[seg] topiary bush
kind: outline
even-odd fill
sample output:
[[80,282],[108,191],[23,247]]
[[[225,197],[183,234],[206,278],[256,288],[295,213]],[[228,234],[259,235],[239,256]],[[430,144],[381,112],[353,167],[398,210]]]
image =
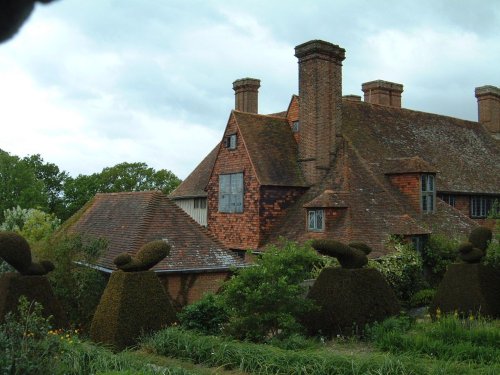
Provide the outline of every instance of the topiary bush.
[[39,263],[32,262],[32,257],[30,245],[28,243],[22,236],[14,232],[4,231],[0,231],[0,257],[20,273],[23,275],[44,275],[53,270],[55,266],[49,261],[43,261]]
[[371,268],[362,269],[324,268],[307,295],[307,299],[311,300],[320,308],[310,312],[301,319],[303,323],[307,328],[310,335],[319,334],[330,337],[337,335],[348,335],[363,334],[366,325],[377,321],[381,321],[400,312],[400,306],[394,293],[380,272]]
[[118,350],[135,345],[140,336],[160,329],[175,321],[175,312],[167,295],[154,271],[126,272],[118,270],[112,273],[110,279],[97,308],[90,329],[91,338],[96,342],[108,344]]
[[500,317],[500,270],[494,268],[490,266],[477,263],[474,264],[463,263],[450,265],[438,289],[429,309],[432,315],[436,315],[438,309],[444,313],[452,313],[457,312],[463,315],[476,314],[497,318]]
[[322,254],[337,258],[342,267],[351,269],[364,267],[368,262],[367,254],[371,252],[371,249],[365,244],[357,242],[352,246],[346,245],[340,242],[332,240],[315,240],[310,244],[313,248]]
[[480,226],[473,229],[470,234],[468,239],[471,244],[475,247],[483,251],[484,252],[487,248],[489,243],[492,239],[492,231],[486,227]]
[[127,272],[147,271],[166,257],[170,252],[170,246],[164,240],[158,240],[147,243],[141,247],[135,256],[125,253],[118,255],[114,260],[115,265],[120,269]]

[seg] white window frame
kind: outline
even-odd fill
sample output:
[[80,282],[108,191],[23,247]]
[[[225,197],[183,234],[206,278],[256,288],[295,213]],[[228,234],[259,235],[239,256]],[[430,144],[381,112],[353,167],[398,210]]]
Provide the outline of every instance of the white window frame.
[[230,150],[235,150],[237,147],[237,134],[235,133],[227,136],[226,135],[225,142],[225,146]]
[[223,174],[219,175],[219,212],[226,213],[240,213],[244,212],[244,182],[243,173]]
[[435,175],[431,174],[421,174],[421,206],[422,212],[428,213],[432,213],[435,211],[436,201],[436,182]]
[[470,216],[473,218],[487,218],[490,213],[494,207],[494,203],[497,198],[489,196],[470,196]]
[[300,122],[297,120],[292,122],[292,132],[295,133],[299,132],[300,128]]
[[324,231],[325,223],[325,213],[323,209],[311,209],[307,210],[307,227],[309,231]]

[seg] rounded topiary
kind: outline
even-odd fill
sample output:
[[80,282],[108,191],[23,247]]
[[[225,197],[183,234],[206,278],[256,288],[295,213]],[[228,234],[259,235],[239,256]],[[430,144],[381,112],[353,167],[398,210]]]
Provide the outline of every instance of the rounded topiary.
[[130,272],[119,270],[113,272],[94,315],[91,327],[91,337],[94,341],[107,344],[119,350],[135,345],[140,336],[160,329],[175,321],[175,312],[170,300],[154,271]]
[[475,314],[496,318],[500,318],[500,271],[492,267],[477,263],[473,264],[462,263],[460,264],[451,264],[446,272],[429,309],[430,313],[435,316],[438,309],[444,313],[452,313],[457,312],[464,315]]
[[476,247],[474,247],[472,243],[468,242],[461,244],[458,249],[460,259],[465,262],[468,263],[477,263],[481,261],[485,254],[482,250]]
[[356,247],[349,246],[337,241],[331,240],[315,240],[310,244],[313,248],[322,254],[337,258],[343,268],[352,269],[364,267],[369,262],[365,251],[370,248],[366,245],[362,246],[358,243],[354,243]]
[[135,272],[148,270],[165,258],[170,253],[170,246],[164,240],[157,240],[148,243],[141,247],[135,256],[125,253],[119,254],[114,260],[115,265],[120,269],[127,272]]
[[367,255],[371,253],[372,251],[371,247],[369,247],[366,243],[360,242],[352,242],[348,244],[349,247],[357,249],[362,251]]
[[473,229],[470,234],[468,240],[474,247],[479,249],[485,252],[487,248],[489,243],[492,239],[492,231],[488,228],[480,226]]
[[55,266],[49,261],[44,261],[37,263],[32,262],[31,250],[27,241],[21,236],[14,232],[4,231],[0,233],[0,257],[4,260],[20,273],[23,275],[44,275],[53,270]]
[[378,321],[382,321],[388,317],[399,313],[400,307],[395,294],[380,272],[372,268],[356,269],[351,269],[328,267],[323,270],[308,293],[307,298],[313,300],[319,309],[311,312],[301,319],[310,334],[314,335],[319,334],[331,337],[337,335],[350,335],[362,333],[366,325]]

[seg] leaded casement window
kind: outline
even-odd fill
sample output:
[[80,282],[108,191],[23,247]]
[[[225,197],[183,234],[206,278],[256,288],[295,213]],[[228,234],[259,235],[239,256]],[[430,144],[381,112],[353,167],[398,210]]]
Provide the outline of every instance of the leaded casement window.
[[243,183],[243,173],[235,173],[233,174],[223,174],[219,175],[219,212],[230,213],[239,213],[243,212],[243,196],[244,192]]
[[438,197],[446,203],[453,207],[455,207],[456,203],[456,196],[451,194],[439,194]]
[[495,206],[495,201],[499,201],[499,198],[492,197],[486,196],[471,196],[470,201],[471,217],[476,218],[485,218],[491,214],[498,214],[499,209],[498,202]]
[[308,230],[311,231],[323,231],[324,229],[324,210],[322,209],[311,209],[307,211]]
[[297,119],[297,121],[293,121],[292,124],[292,132],[296,133],[299,132],[300,127],[300,123]]
[[434,212],[435,208],[435,198],[436,194],[435,183],[435,176],[431,174],[423,174],[421,177],[421,204],[422,212],[426,212],[429,213]]
[[224,140],[225,146],[227,148],[230,150],[232,150],[236,149],[237,145],[237,136],[236,134],[232,134],[227,136],[226,136]]
[[428,236],[426,235],[416,235],[411,237],[411,242],[413,247],[417,252],[422,253],[426,245],[428,240]]

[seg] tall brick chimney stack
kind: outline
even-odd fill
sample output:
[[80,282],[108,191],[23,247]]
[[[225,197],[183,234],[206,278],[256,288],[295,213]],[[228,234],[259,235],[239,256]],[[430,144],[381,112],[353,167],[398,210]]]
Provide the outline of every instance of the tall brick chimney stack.
[[397,108],[401,108],[401,95],[403,91],[403,85],[396,83],[380,80],[377,80],[368,82],[362,84],[362,90],[364,93],[364,101],[373,104],[378,104]]
[[337,136],[341,135],[342,111],[342,62],[345,58],[345,50],[337,45],[319,40],[312,40],[295,47],[295,55],[298,59],[299,69],[299,94],[300,102],[299,119],[300,127],[299,160],[306,181],[310,184],[315,184],[323,178],[330,167],[337,148]]
[[235,92],[235,110],[252,113],[258,113],[258,90],[260,86],[260,80],[251,78],[242,78],[244,79],[239,79],[233,82],[233,89]]
[[483,86],[475,89],[475,93],[478,103],[478,120],[495,138],[500,139],[500,88],[493,86]]

